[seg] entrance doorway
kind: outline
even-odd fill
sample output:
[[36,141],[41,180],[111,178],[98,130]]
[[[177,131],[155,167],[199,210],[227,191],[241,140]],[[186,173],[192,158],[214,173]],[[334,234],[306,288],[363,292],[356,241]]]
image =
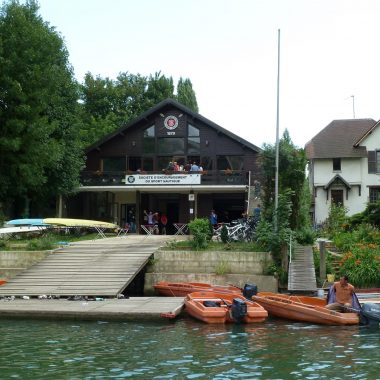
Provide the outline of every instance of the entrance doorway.
[[342,206],[344,205],[343,198],[343,190],[331,190],[331,199],[332,203],[336,205],[340,205]]
[[121,204],[120,207],[120,227],[124,228],[124,226],[128,223],[130,227],[129,230],[134,233],[136,232],[136,214],[135,216],[136,210],[136,205],[134,204]]
[[175,229],[174,228],[173,223],[177,223],[179,220],[179,202],[168,202],[166,205],[167,213],[167,217],[168,221],[166,229],[166,233],[170,235],[174,234],[175,233]]

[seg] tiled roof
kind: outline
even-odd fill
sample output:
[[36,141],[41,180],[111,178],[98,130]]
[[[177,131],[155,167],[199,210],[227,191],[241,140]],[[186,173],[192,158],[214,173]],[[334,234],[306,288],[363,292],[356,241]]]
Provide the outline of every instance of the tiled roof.
[[353,147],[376,123],[373,119],[348,119],[346,120],[334,120],[305,145],[306,154],[308,159],[321,158],[345,158],[366,157],[367,153],[366,148],[363,146]]

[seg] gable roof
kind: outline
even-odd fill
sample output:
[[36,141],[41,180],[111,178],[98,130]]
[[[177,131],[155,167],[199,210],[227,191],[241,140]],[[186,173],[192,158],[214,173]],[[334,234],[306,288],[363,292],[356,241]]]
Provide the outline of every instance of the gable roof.
[[365,135],[371,131],[376,124],[375,120],[371,119],[348,119],[346,120],[334,120],[305,145],[306,155],[308,159],[321,158],[355,158],[366,157],[367,153],[365,146],[359,146],[358,143]]
[[351,189],[351,185],[342,177],[338,174],[336,174],[324,187],[325,190],[329,189],[332,185],[332,184],[336,183],[340,183],[344,185],[347,189]]
[[90,146],[86,149],[86,153],[101,145],[119,134],[121,134],[126,130],[143,120],[158,112],[162,109],[168,106],[172,106],[189,115],[193,118],[198,120],[204,123],[218,132],[227,136],[252,150],[260,153],[262,149],[222,127],[213,122],[173,99],[169,98],[163,101],[162,101],[145,112],[135,119],[108,135],[107,135]]
[[373,125],[373,127],[368,130],[364,135],[360,137],[358,141],[355,142],[354,146],[356,147],[360,145],[366,137],[370,135],[377,126],[379,126],[380,122],[379,120],[378,122]]

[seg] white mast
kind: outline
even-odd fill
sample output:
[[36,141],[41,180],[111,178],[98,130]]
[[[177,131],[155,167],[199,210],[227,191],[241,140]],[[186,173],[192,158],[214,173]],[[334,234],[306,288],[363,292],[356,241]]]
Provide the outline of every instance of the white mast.
[[276,147],[275,170],[275,196],[274,219],[274,226],[276,233],[278,229],[278,220],[277,216],[278,202],[278,193],[279,171],[279,97],[280,85],[279,87],[280,81],[280,29],[278,29],[278,61],[277,84],[277,107],[276,130]]

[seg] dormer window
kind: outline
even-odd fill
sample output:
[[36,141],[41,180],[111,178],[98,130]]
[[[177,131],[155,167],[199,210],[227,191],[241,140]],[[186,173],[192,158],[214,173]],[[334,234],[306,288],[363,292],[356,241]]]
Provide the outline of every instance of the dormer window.
[[333,169],[334,173],[336,171],[341,171],[341,158],[333,158]]

